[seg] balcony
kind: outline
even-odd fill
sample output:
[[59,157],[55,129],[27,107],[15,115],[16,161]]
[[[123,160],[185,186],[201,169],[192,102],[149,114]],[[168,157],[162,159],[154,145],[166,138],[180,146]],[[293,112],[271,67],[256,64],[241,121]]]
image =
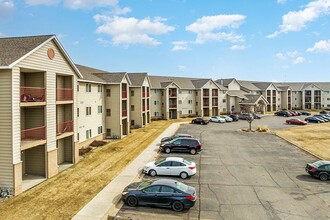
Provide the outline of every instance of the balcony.
[[212,106],[218,106],[218,102],[216,101],[212,101]]
[[127,97],[127,91],[122,91],[122,98],[126,99]]
[[45,92],[45,88],[41,87],[20,87],[20,96],[21,104],[24,103],[26,103],[23,105],[33,105],[33,103],[38,104],[36,103],[44,102],[46,101]]
[[213,97],[217,97],[218,95],[218,91],[212,91],[212,95]]
[[122,117],[127,117],[127,110],[122,110]]
[[43,126],[39,127],[33,128],[22,130],[21,133],[21,139],[22,141],[37,140],[45,140],[46,135],[46,126]]
[[207,91],[206,93],[204,90],[203,95],[205,97],[209,97],[209,92]]
[[73,90],[70,88],[57,88],[56,99],[56,101],[73,101]]
[[150,110],[149,105],[147,105],[147,111]]
[[203,106],[205,107],[209,107],[209,102],[203,102]]
[[143,106],[142,109],[142,111],[146,111],[146,106]]
[[142,97],[146,97],[146,93],[144,92],[142,92]]
[[169,108],[177,108],[177,105],[175,104],[169,104]]
[[174,98],[178,97],[177,96],[177,93],[175,92],[170,92],[169,95],[169,97]]
[[73,121],[64,121],[66,122],[61,122],[57,124],[57,135],[59,135],[63,133],[69,132],[73,132]]

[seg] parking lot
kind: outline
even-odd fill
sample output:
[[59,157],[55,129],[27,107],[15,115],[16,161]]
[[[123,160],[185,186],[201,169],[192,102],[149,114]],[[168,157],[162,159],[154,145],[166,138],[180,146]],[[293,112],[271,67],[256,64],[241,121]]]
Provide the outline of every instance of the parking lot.
[[[247,128],[249,124],[245,121],[240,121],[225,124],[211,123],[207,125],[197,125],[189,124],[181,126],[178,132],[191,134],[195,137],[200,139],[203,144],[203,151],[195,156],[183,153],[160,154],[160,157],[173,156],[179,156],[196,162],[198,171],[196,175],[181,182],[195,187],[198,193],[198,198],[194,207],[181,213],[177,213],[171,210],[151,207],[129,207],[124,205],[115,218],[120,219],[230,219],[330,219],[330,181],[323,182],[308,175],[304,170],[306,163],[317,159],[274,135],[267,133],[249,133],[240,131],[241,128]],[[253,122],[253,128],[260,126],[266,126],[271,130],[283,128],[295,125],[284,125],[286,118],[269,116]],[[143,178],[152,178],[148,175]]]

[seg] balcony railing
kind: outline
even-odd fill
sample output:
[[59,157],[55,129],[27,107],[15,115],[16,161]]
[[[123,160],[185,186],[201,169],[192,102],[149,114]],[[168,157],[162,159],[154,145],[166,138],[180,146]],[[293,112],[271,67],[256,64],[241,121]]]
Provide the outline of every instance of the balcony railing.
[[127,91],[122,91],[122,98],[127,98]]
[[142,97],[146,97],[146,93],[144,92],[142,92]]
[[209,102],[203,102],[203,106],[206,107],[210,106],[209,105]]
[[73,89],[69,88],[57,88],[56,100],[59,101],[69,101],[73,100]]
[[146,109],[146,107],[144,105],[142,108],[142,111],[145,111]]
[[170,92],[169,95],[169,97],[177,97],[177,93],[175,92]]
[[209,95],[209,92],[203,92],[203,96],[206,97],[210,96]]
[[126,117],[127,115],[127,110],[122,110],[122,117]]
[[177,108],[177,105],[175,104],[171,104],[170,103],[169,108]]
[[148,91],[146,94],[146,97],[150,97],[150,93]]
[[67,132],[73,132],[73,121],[64,121],[66,122],[61,122],[57,124],[57,134],[61,134]]
[[147,110],[149,110],[149,104],[147,107]]
[[212,104],[212,106],[218,106],[218,102],[217,101],[213,101]]
[[41,87],[22,87],[20,88],[21,102],[44,102],[46,101],[45,92],[45,88]]
[[21,140],[45,140],[46,138],[46,126],[43,126],[39,127],[33,128],[22,130],[21,133]]
[[218,96],[218,92],[212,92],[212,96],[214,97]]

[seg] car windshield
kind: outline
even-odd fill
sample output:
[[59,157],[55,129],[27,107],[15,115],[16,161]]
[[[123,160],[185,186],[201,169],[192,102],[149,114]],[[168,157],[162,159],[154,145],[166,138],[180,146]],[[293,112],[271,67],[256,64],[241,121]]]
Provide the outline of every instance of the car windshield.
[[192,163],[192,162],[185,159],[183,159],[183,162],[188,165],[191,165]]
[[165,161],[167,159],[162,159],[155,161],[155,164],[156,166]]
[[175,182],[177,188],[182,191],[187,192],[188,190],[188,186],[180,182]]
[[317,161],[312,164],[315,165],[317,167],[322,166],[320,165],[326,164],[322,161]]
[[144,181],[146,182],[142,182],[137,188],[138,190],[142,190],[151,185],[153,181]]

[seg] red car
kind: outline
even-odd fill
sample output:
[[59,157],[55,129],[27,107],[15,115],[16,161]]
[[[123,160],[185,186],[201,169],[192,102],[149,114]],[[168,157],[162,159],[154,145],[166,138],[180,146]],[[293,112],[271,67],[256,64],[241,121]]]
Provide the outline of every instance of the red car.
[[305,125],[308,123],[305,121],[303,121],[299,119],[295,118],[287,120],[286,121],[287,124],[301,125]]

